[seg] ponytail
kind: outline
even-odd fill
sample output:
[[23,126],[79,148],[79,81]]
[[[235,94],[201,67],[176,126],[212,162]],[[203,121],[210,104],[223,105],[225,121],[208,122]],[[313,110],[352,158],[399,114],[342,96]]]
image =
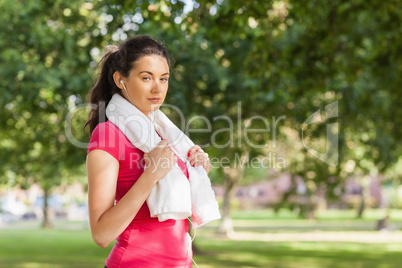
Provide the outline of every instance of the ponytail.
[[96,83],[89,93],[89,101],[92,106],[88,116],[88,119],[84,127],[85,130],[88,125],[90,133],[92,133],[96,126],[100,123],[107,122],[106,112],[106,108],[110,100],[115,93],[120,93],[120,89],[116,86],[113,80],[113,73],[117,70],[114,70],[113,65],[118,51],[111,51],[104,55],[104,56],[100,62],[101,66],[101,70],[98,79]]

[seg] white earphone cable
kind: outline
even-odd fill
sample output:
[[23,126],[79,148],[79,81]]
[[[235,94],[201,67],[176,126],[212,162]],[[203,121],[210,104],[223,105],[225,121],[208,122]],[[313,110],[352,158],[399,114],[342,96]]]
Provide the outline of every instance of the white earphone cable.
[[[196,236],[196,229],[192,229],[194,230],[194,234],[191,240],[191,244],[193,242]],[[197,264],[196,263],[192,257],[192,261],[197,268],[199,268]],[[188,219],[192,226],[192,222],[189,217]]]
[[120,82],[122,85],[124,89],[125,90],[130,102],[133,104],[127,90],[123,81],[122,79]]

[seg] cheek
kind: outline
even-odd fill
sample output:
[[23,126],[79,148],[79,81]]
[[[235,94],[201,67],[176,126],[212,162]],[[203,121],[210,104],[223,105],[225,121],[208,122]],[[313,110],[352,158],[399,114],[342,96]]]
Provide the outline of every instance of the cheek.
[[164,93],[166,94],[168,90],[168,85],[169,87],[168,82],[165,86],[164,84]]

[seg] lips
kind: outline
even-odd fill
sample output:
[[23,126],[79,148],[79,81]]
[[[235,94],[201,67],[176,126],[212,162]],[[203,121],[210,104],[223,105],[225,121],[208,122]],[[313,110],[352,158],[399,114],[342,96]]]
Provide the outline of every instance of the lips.
[[148,100],[154,103],[158,103],[160,100],[160,98],[148,98]]

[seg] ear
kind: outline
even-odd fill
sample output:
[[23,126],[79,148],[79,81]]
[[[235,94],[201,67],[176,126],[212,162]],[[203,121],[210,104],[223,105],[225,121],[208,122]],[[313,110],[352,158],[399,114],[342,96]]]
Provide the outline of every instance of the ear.
[[121,80],[124,80],[124,78],[117,70],[113,75],[113,79],[117,87],[121,89],[122,91],[123,89],[123,85],[121,84]]

